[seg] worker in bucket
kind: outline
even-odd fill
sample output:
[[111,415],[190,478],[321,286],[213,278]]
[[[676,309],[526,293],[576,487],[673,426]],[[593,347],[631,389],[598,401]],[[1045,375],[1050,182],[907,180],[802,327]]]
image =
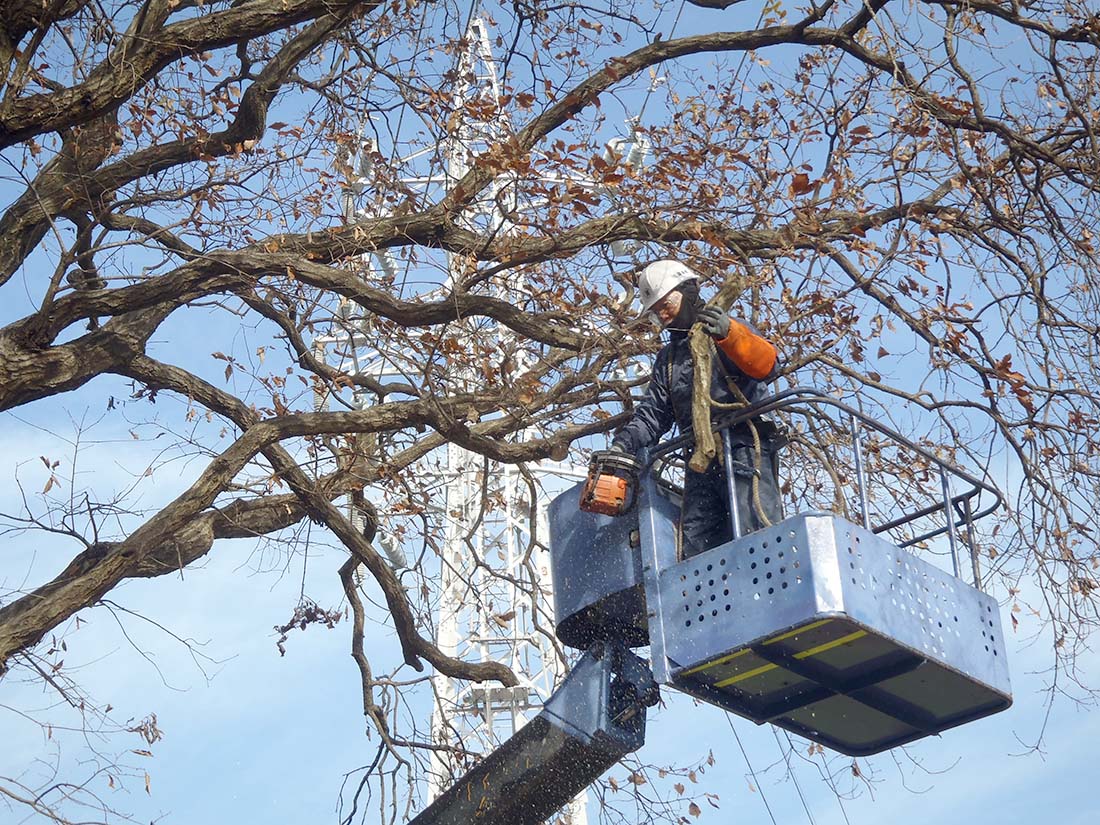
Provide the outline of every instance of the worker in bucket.
[[[716,355],[712,357],[711,398],[723,406],[759,402],[767,393],[765,384],[774,377],[777,367],[777,348],[742,321],[728,317],[721,309],[705,306],[699,295],[699,275],[681,262],[662,260],[649,264],[641,274],[639,288],[642,315],[649,314],[668,332],[669,340],[657,354],[650,382],[628,423],[614,435],[611,450],[632,454],[657,442],[674,424],[685,434],[692,429],[693,364],[687,332],[697,323],[716,341]],[[782,441],[773,423],[758,419],[740,424],[730,431],[738,511],[743,534],[782,520],[782,511],[777,478],[779,448]],[[702,473],[686,468],[680,527],[682,557],[687,558],[733,539],[724,462],[722,454]]]

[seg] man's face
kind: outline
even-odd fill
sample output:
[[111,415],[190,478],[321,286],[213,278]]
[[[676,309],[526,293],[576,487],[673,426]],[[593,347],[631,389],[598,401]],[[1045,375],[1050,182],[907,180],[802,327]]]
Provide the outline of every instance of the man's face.
[[667,327],[677,316],[680,310],[683,294],[678,290],[674,289],[652,306],[650,312],[660,323],[663,328]]

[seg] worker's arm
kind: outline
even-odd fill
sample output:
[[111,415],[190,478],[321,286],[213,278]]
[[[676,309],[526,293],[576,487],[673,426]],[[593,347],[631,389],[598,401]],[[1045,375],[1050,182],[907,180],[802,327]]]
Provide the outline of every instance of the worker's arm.
[[654,365],[650,382],[642,398],[635,407],[631,419],[614,436],[612,445],[630,454],[636,453],[638,449],[653,444],[672,427],[674,420],[668,384],[668,352],[667,348],[659,353]]
[[714,338],[718,347],[741,371],[751,378],[761,380],[768,378],[774,369],[777,361],[777,351],[775,346],[740,321],[728,317],[718,308],[709,306],[700,311],[698,319],[704,330]]

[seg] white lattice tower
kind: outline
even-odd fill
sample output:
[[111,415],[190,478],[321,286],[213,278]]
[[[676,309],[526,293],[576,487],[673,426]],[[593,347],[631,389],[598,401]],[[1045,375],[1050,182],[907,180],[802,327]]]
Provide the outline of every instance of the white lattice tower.
[[[561,477],[579,478],[577,469],[548,462],[524,467],[497,464],[454,444],[446,446],[446,457],[429,470],[438,477],[422,479],[426,487],[445,491],[433,514],[446,525],[440,555],[439,598],[435,641],[443,653],[469,661],[498,661],[509,665],[521,680],[516,688],[467,684],[437,673],[431,678],[435,701],[430,730],[433,742],[460,747],[473,754],[491,752],[539,710],[567,669],[554,648],[546,519],[547,489],[561,488]],[[507,122],[461,117],[472,101],[491,101],[494,109],[501,90],[486,23],[475,15],[467,27],[454,90],[450,136],[440,148],[446,167],[401,182],[438,193],[448,189],[470,169],[472,159],[506,134]],[[388,367],[372,346],[371,330],[347,323],[337,334],[315,340],[316,354],[350,372],[385,375]],[[513,180],[506,173],[498,177],[460,219],[470,228],[485,233],[507,233],[510,215],[519,209]],[[373,166],[382,160],[372,139],[364,138],[358,154],[352,158],[352,177],[342,206],[348,221],[382,214],[379,205],[367,203]],[[511,356],[512,376],[520,376],[529,368],[530,356],[504,327],[471,324],[466,327],[471,345],[494,342]],[[429,797],[434,798],[466,770],[447,751],[433,751],[428,780]],[[364,262],[378,274],[396,281],[403,265],[390,251],[379,251]],[[447,254],[448,288],[470,273],[470,264],[463,257]],[[586,825],[584,793],[561,816],[568,825]],[[515,300],[524,293],[524,283],[513,282],[497,296]],[[383,544],[393,562],[400,562],[400,550]],[[328,405],[328,399],[319,395],[318,407]],[[479,376],[464,376],[473,385]],[[426,159],[429,150],[417,154]]]
[[[543,483],[544,469],[532,464],[524,473],[515,465],[495,465],[456,445],[448,445],[447,528],[442,560],[441,593],[436,642],[445,653],[465,659],[505,662],[521,678],[515,688],[460,683],[438,672],[432,679],[437,701],[432,721],[433,741],[454,744],[459,741],[465,749],[489,752],[511,736],[541,706],[563,674],[564,666],[552,647],[551,599],[545,513],[548,502]],[[463,113],[472,102],[485,101],[494,106],[502,93],[485,23],[475,17],[467,28],[452,110]],[[473,157],[506,135],[506,121],[459,119],[444,148],[449,186],[464,176]],[[508,216],[518,208],[514,186],[508,175],[500,175],[462,218],[471,228],[494,234],[508,231]],[[436,751],[429,778],[432,797],[447,788],[462,771],[444,751]],[[528,369],[528,359],[503,327],[496,330],[498,345],[512,354],[514,374],[521,375]],[[574,825],[586,822],[584,798],[578,798],[564,815]],[[464,260],[452,258],[449,269],[452,283],[467,274]],[[512,283],[506,297],[514,298],[523,293],[523,283]],[[499,503],[496,510],[487,509],[487,500]]]

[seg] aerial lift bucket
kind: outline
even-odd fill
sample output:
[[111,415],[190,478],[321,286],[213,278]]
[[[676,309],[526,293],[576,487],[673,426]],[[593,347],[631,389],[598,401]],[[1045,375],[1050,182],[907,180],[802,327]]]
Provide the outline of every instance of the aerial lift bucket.
[[[640,477],[637,505],[619,519],[582,511],[580,484],[550,504],[550,531],[556,631],[563,642],[580,648],[596,639],[616,639],[633,646],[649,644],[656,681],[760,723],[770,722],[847,754],[867,756],[1008,708],[1012,700],[997,603],[991,597],[868,529],[829,513],[804,513],[681,561],[677,555],[678,506],[651,472]],[[848,407],[800,388],[773,398],[771,410],[792,399]],[[866,423],[934,461],[939,461],[874,421]],[[960,499],[947,496],[945,483],[945,513]],[[951,469],[979,488],[988,489],[958,469]]]
[[757,722],[770,722],[846,754],[867,756],[1008,708],[1012,698],[997,605],[991,597],[867,530],[830,514],[799,515],[661,570],[652,583],[658,595],[650,631],[655,676],[661,682]]

